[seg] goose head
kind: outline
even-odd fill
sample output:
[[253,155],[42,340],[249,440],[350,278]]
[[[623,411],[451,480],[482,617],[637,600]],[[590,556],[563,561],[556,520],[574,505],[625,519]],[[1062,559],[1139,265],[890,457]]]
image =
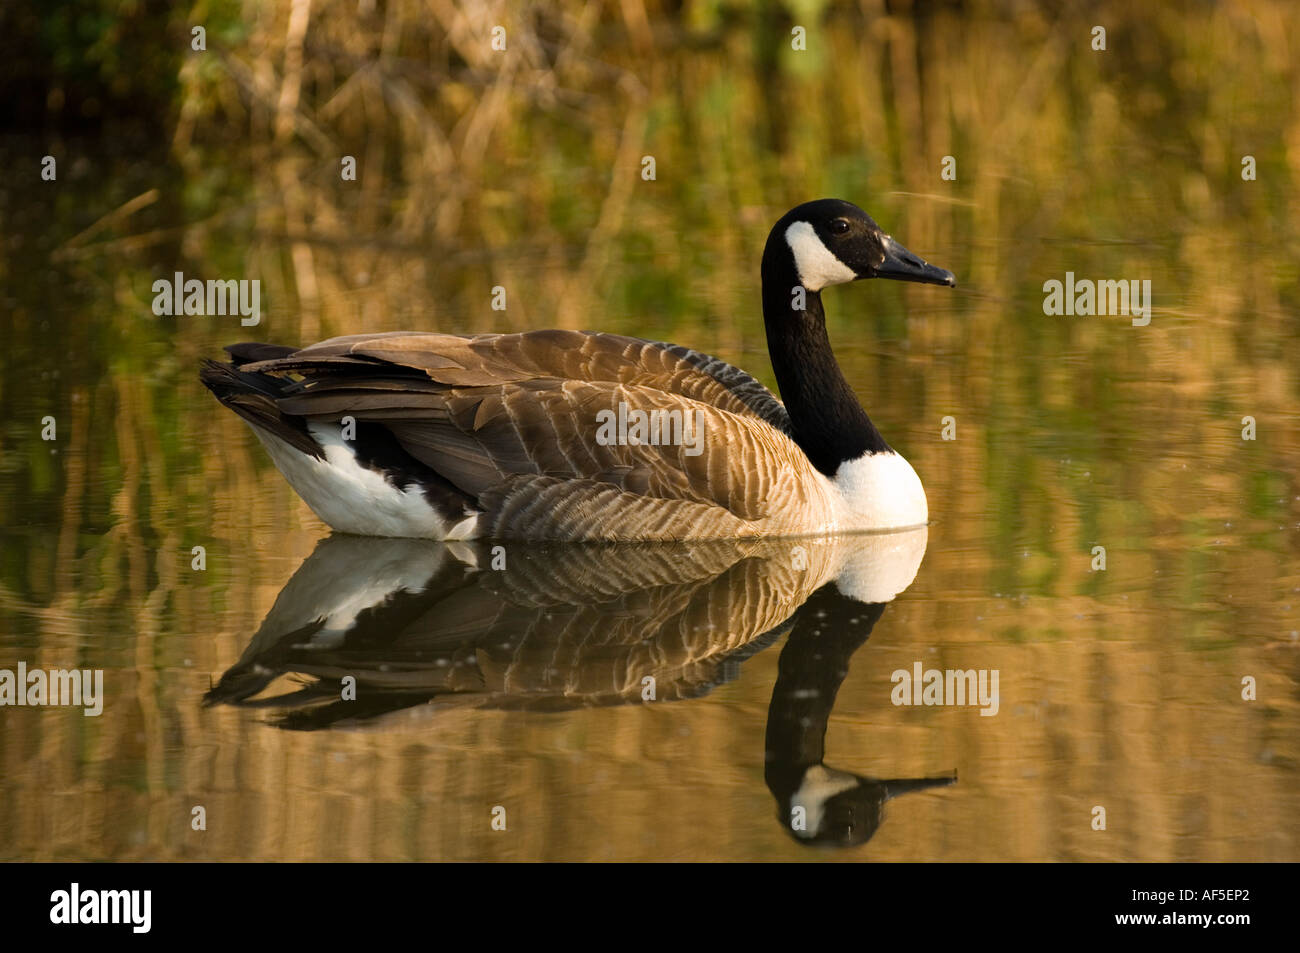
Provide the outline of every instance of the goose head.
[[911,252],[885,232],[868,214],[854,204],[838,199],[822,199],[803,204],[789,211],[775,226],[770,234],[764,256],[764,273],[769,274],[780,264],[791,270],[806,291],[817,292],[828,286],[869,278],[882,278],[955,287],[955,278],[951,271],[931,265]]
[[951,272],[929,264],[905,248],[856,205],[839,199],[822,199],[797,206],[777,221],[768,238],[762,261],[762,303],[769,353],[776,380],[790,418],[789,434],[820,473],[843,484],[842,492],[857,528],[897,528],[925,523],[928,514],[920,482],[905,460],[897,456],[871,422],[832,354],[820,292],[826,287],[869,278],[886,278],[953,287],[956,280]]
[[[956,784],[956,775],[928,778],[880,780],[833,769],[819,763],[808,768],[800,780],[799,788],[781,806],[777,814],[790,836],[806,846],[831,847],[849,847],[861,845],[870,840],[882,822],[885,803],[902,794]],[[796,827],[788,823],[793,808],[801,808],[804,823]]]

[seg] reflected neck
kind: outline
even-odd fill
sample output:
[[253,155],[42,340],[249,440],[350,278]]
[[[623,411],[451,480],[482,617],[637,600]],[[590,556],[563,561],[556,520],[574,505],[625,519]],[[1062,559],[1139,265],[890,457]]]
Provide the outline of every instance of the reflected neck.
[[885,609],[884,604],[864,604],[845,598],[832,582],[821,588],[797,611],[794,626],[778,660],[778,676],[769,707],[766,731],[766,780],[772,792],[782,797],[797,787],[809,768],[823,763],[825,734],[838,690],[848,671],[850,658],[867,639]]

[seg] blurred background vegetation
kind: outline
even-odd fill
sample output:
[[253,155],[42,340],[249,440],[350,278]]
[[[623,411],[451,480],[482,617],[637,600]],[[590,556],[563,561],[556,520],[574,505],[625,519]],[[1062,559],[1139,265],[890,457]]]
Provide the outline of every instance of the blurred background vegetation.
[[[858,202],[911,249],[958,274],[957,291],[873,283],[827,292],[832,342],[868,410],[926,481],[935,520],[929,557],[902,617],[911,641],[1039,643],[1042,670],[1065,680],[1052,724],[989,718],[983,750],[1007,770],[983,789],[1005,806],[1043,753],[1100,749],[1120,779],[1133,752],[1102,743],[1124,733],[1196,744],[1195,696],[1095,719],[1111,698],[1164,698],[1170,680],[1208,678],[1180,649],[1205,649],[1225,683],[1255,671],[1271,690],[1226,744],[1243,762],[1187,781],[1199,806],[1226,824],[1203,852],[1180,839],[1185,806],[1159,800],[1185,782],[1188,765],[1143,779],[1145,841],[1129,857],[1227,859],[1243,849],[1296,859],[1296,680],[1300,281],[1300,8],[1293,1],[1034,3],[1019,0],[804,2],[297,0],[285,2],[86,0],[0,6],[0,648],[34,662],[115,667],[139,708],[127,722],[3,714],[0,842],[21,829],[75,853],[42,799],[53,778],[93,813],[112,789],[145,819],[175,793],[212,783],[218,739],[257,739],[221,759],[300,756],[232,713],[195,714],[200,678],[234,659],[277,590],[324,529],[282,482],[244,428],[197,385],[196,362],[236,339],[304,343],[327,335],[410,328],[466,332],[555,326],[600,328],[686,343],[743,365],[771,385],[758,302],[758,262],[769,225],[792,204],[828,194]],[[1080,277],[1151,279],[1156,303],[1149,328],[1117,318],[1045,318],[1041,284],[1070,270]],[[151,283],[178,270],[188,277],[261,279],[263,322],[243,329],[235,318],[155,318]],[[1024,857],[1113,851],[1065,839],[1017,840],[970,808],[990,847]],[[877,772],[892,777],[946,768],[975,738],[968,727],[937,740],[945,756]],[[138,857],[172,850],[169,820],[143,824]],[[1255,841],[1235,799],[1253,784],[1266,818]],[[654,722],[624,725],[620,751],[677,729]],[[1044,804],[1074,770],[1064,763],[1029,785]],[[705,714],[692,737],[705,753],[729,748]],[[1110,548],[1110,572],[1089,573],[1091,546]],[[194,544],[214,554],[201,578],[188,569]],[[738,704],[765,704],[762,678],[739,691]],[[381,854],[404,857],[401,830],[389,830]],[[235,835],[216,854],[247,857],[254,849]],[[1261,439],[1241,441],[1241,417],[1256,417]],[[1142,642],[1145,669],[1112,640]],[[958,440],[939,439],[942,416],[956,416]],[[504,733],[506,721],[462,724],[462,730]],[[44,415],[57,418],[59,440],[39,439]],[[134,849],[107,832],[102,857]],[[57,181],[40,179],[43,156],[56,157]],[[493,286],[507,288],[507,310],[490,309]],[[445,842],[439,850],[470,854],[482,844]],[[1093,26],[1106,27],[1106,51],[1091,49]],[[343,156],[356,158],[356,181],[340,177]],[[506,50],[492,49],[492,27],[505,26]],[[655,157],[656,179],[641,179],[643,156]],[[806,29],[806,50],[791,49],[793,27]],[[1255,157],[1256,180],[1242,180],[1244,155]]]

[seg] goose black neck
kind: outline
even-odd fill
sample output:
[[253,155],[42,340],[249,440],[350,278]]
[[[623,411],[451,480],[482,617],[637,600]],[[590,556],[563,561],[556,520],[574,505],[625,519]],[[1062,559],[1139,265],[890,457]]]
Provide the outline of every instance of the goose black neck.
[[830,345],[820,293],[804,290],[801,310],[795,288],[800,284],[791,251],[784,241],[774,236],[764,254],[762,271],[763,309],[770,357],[781,396],[791,419],[792,437],[819,471],[831,477],[843,462],[890,449],[861,406],[838,365]]

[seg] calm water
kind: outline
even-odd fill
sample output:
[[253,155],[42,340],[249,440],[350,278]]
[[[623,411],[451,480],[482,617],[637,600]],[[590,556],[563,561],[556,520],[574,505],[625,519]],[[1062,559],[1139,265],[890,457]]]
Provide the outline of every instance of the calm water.
[[[1106,55],[1087,49],[1090,20],[871,20],[835,7],[803,59],[764,39],[757,22],[652,24],[654,36],[561,23],[572,46],[542,69],[520,41],[491,108],[483,107],[482,62],[426,84],[408,67],[428,53],[414,14],[376,87],[313,66],[302,100],[315,132],[277,139],[269,106],[235,110],[243,88],[221,68],[185,71],[180,128],[124,140],[3,138],[5,168],[59,155],[59,180],[0,192],[6,241],[0,281],[0,667],[103,669],[104,710],[0,707],[0,859],[1300,860],[1300,227],[1294,69],[1300,22],[1290,4],[1262,2],[1144,25],[1114,4]],[[333,334],[406,328],[467,331],[590,326],[695,345],[771,379],[758,307],[758,258],[770,223],[795,202],[828,193],[859,202],[910,249],[958,274],[956,291],[868,282],[825,293],[835,351],[877,425],[923,477],[934,522],[923,534],[665,547],[466,545],[334,537],[292,493],[248,430],[197,383],[196,363],[234,340],[305,342]],[[263,319],[154,316],[151,283],[172,274],[262,280]],[[1044,281],[1079,278],[1152,281],[1152,318],[1045,316]],[[895,672],[925,669],[997,671],[998,707],[895,705]],[[812,849],[790,831],[791,807],[835,794],[818,818],[828,845]],[[373,33],[320,20],[319,49]],[[336,181],[339,154],[362,156],[359,182]],[[638,176],[643,154],[658,159],[653,183]],[[940,178],[941,156],[956,156],[957,180]],[[1256,157],[1257,179],[1241,179],[1244,154]]]

